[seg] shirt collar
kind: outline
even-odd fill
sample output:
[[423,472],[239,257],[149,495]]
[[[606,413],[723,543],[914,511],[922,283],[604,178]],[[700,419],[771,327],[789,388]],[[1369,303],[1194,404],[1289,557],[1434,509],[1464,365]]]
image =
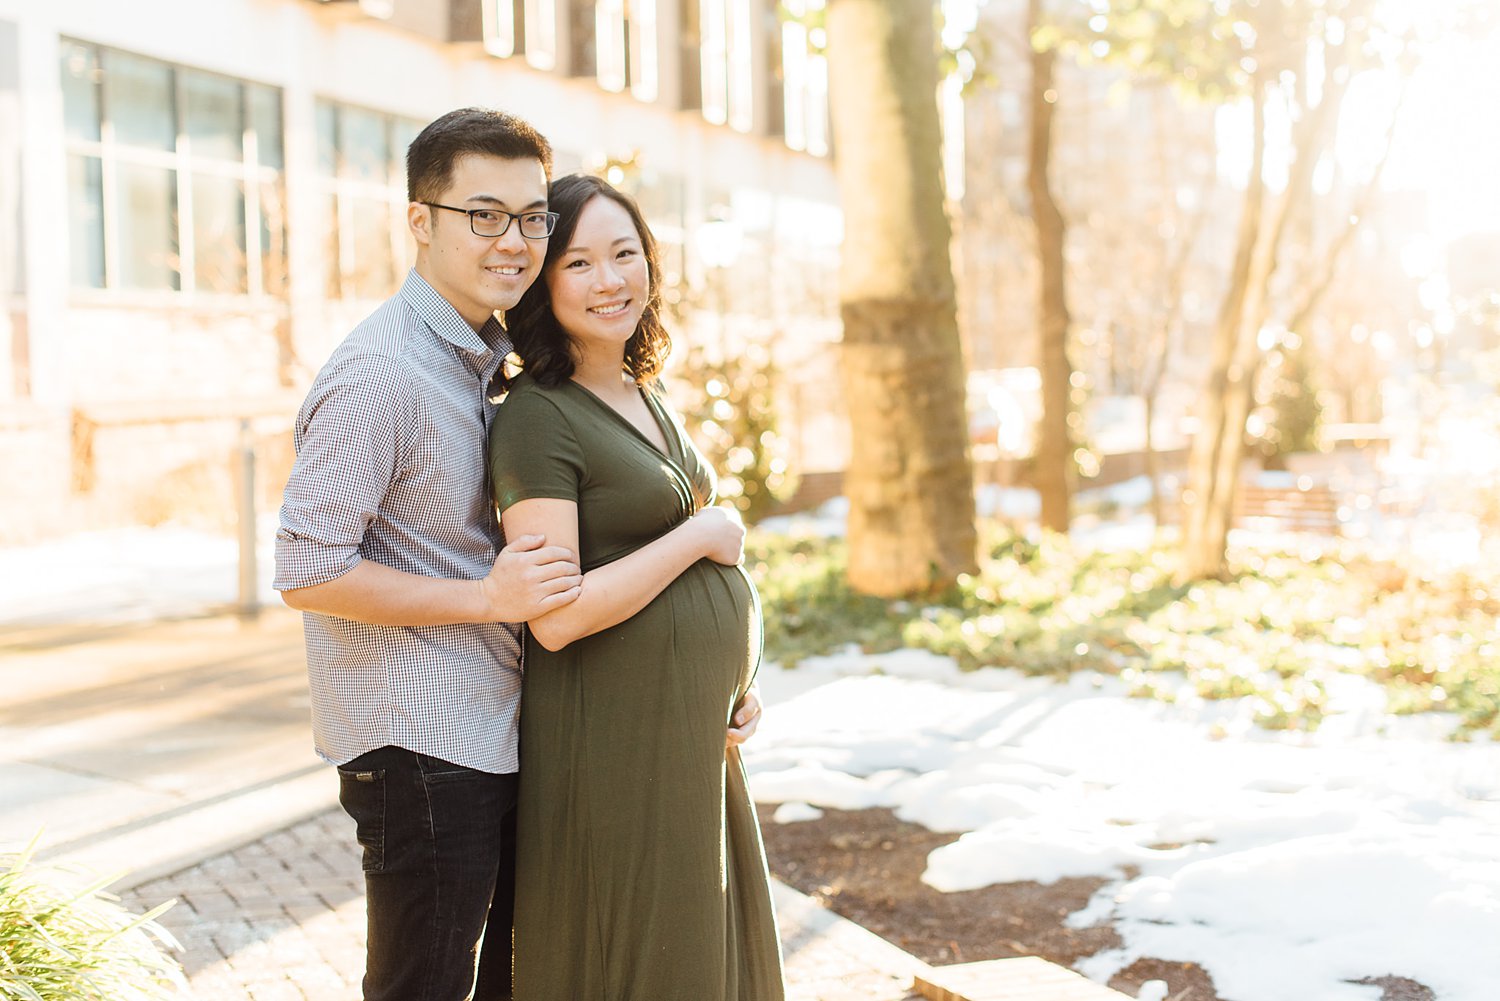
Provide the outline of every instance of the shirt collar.
[[399,294],[435,334],[453,345],[470,358],[479,372],[488,376],[511,351],[512,345],[502,325],[493,314],[477,332],[457,311],[453,305],[434,289],[413,268],[409,272]]

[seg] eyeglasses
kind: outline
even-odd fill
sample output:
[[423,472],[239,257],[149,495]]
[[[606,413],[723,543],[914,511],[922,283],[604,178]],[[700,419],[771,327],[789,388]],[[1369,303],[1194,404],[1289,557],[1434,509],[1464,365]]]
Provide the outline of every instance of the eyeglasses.
[[559,218],[559,213],[546,211],[515,214],[492,208],[468,209],[428,202],[423,202],[429,206],[462,213],[468,216],[471,230],[476,236],[492,239],[504,235],[513,219],[518,221],[521,235],[527,239],[538,240],[547,238],[552,233]]

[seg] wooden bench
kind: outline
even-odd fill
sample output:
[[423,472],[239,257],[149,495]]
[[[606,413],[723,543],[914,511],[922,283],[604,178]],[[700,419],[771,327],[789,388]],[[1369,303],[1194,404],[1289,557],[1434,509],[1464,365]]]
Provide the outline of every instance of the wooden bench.
[[1249,528],[1264,527],[1264,522],[1269,521],[1277,527],[1292,531],[1338,535],[1340,528],[1338,499],[1326,485],[1300,482],[1294,485],[1276,486],[1242,483],[1235,498],[1234,517],[1236,526]]
[[914,979],[914,990],[929,1001],[1125,1001],[1129,996],[1089,980],[1072,971],[1037,957],[1020,957],[932,968]]

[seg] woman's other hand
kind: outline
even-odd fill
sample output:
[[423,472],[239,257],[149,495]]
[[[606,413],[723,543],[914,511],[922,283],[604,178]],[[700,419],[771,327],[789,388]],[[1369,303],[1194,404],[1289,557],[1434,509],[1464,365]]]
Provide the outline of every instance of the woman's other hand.
[[742,744],[754,735],[762,716],[762,706],[757,687],[753,685],[739,701],[731,718],[726,740],[726,748]]

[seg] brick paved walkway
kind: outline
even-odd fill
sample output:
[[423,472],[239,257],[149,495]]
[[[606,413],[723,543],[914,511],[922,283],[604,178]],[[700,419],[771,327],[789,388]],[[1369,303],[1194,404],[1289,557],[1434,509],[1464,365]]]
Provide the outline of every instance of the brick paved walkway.
[[[179,958],[199,1001],[337,1001],[358,998],[365,938],[363,882],[351,821],[336,809],[172,875],[142,884],[123,896],[128,905],[140,911],[172,898],[178,901],[160,920],[184,946]],[[821,909],[809,899],[777,885],[777,905],[785,952],[789,1001],[898,1001],[911,997],[907,989],[919,963],[860,928]]]
[[358,997],[365,938],[363,880],[350,820],[337,809],[167,877],[140,885],[125,897],[130,906],[144,908],[174,897],[179,902],[160,919],[185,948],[179,957],[198,998],[207,1001],[321,1001]]

